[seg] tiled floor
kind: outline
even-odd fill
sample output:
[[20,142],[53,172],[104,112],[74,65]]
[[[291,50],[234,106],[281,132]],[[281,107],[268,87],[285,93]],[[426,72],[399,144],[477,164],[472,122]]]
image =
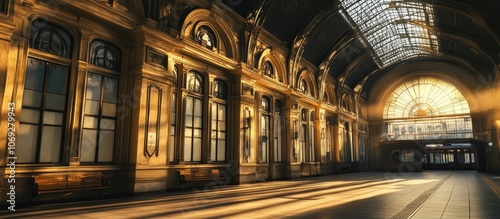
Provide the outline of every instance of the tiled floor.
[[311,219],[320,218],[439,218],[500,218],[500,197],[493,191],[500,187],[500,176],[478,173],[474,171],[426,171],[421,173],[391,173],[369,172],[324,176],[285,181],[277,181],[226,187],[207,190],[202,189],[96,201],[40,205],[19,209],[14,212],[5,210],[0,212],[0,217],[27,218],[178,218],[305,218]]

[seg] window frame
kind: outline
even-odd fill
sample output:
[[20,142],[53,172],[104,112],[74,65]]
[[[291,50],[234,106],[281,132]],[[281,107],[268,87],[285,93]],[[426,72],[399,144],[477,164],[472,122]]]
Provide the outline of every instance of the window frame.
[[[18,159],[18,163],[27,164],[63,164],[69,160],[68,146],[69,144],[70,128],[71,112],[70,107],[73,102],[73,96],[69,94],[72,92],[71,85],[74,78],[73,74],[75,66],[74,63],[74,52],[77,45],[76,41],[77,37],[69,32],[68,29],[55,23],[46,21],[40,18],[35,18],[30,23],[30,34],[28,44],[28,50],[26,58],[26,67],[19,91],[22,95],[19,124],[19,129],[23,128],[23,124],[30,125],[37,124],[37,136],[34,148],[26,148],[28,153],[35,148],[34,156],[32,160],[23,161]],[[41,152],[42,148],[43,126],[53,126],[45,123],[45,113],[62,113],[62,120],[60,125],[55,125],[61,128],[60,135],[59,152],[50,158],[57,157],[57,161],[52,161],[42,162]],[[64,97],[65,103],[61,110],[47,108],[46,103],[48,93],[57,94],[50,91],[49,82],[47,79],[51,73],[58,73],[49,71],[49,65],[60,66],[66,68],[65,73],[66,77],[65,86],[57,87],[65,92]],[[40,103],[38,107],[27,105],[26,96],[27,98],[26,90],[31,90],[27,88],[28,70],[28,64],[34,60],[38,60],[44,63],[43,74],[44,79],[41,90]],[[49,40],[53,35],[58,35],[62,43],[62,50],[60,54],[35,45],[36,40],[45,32],[41,31],[46,31],[50,35]],[[38,117],[38,122],[23,122],[23,117],[26,117],[28,110],[34,110]],[[51,47],[56,42],[51,41],[48,46]],[[20,147],[23,144],[18,144],[18,150],[21,151]],[[18,132],[18,139],[23,135]]]

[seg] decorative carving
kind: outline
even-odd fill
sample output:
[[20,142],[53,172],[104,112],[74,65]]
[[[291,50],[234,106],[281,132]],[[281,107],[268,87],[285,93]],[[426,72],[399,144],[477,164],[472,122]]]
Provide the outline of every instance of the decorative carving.
[[167,69],[167,56],[148,47],[147,49],[146,58],[146,63],[157,66],[162,68]]
[[251,86],[246,84],[242,84],[242,95],[252,96],[253,98],[254,92],[254,88]]

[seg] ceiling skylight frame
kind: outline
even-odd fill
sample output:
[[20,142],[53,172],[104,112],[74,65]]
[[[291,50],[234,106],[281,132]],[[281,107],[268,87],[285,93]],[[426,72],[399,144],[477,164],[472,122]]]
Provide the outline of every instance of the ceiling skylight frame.
[[374,59],[380,68],[398,61],[416,57],[434,55],[438,53],[439,49],[438,37],[437,37],[434,24],[434,14],[432,5],[423,2],[395,0],[341,0],[342,7],[341,14],[356,31],[364,44],[371,47]]

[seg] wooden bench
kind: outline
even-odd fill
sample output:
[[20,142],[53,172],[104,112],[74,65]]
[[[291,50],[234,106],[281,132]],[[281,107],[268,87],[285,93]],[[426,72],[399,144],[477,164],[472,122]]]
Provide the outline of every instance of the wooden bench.
[[58,174],[53,174],[41,175],[33,176],[34,183],[33,186],[33,191],[31,201],[36,195],[54,193],[60,193],[81,191],[90,190],[98,190],[100,195],[102,191],[107,188],[107,181],[100,172],[91,172],[87,173],[80,173]]
[[224,181],[225,177],[221,174],[219,170],[213,169],[188,169],[184,170],[180,170],[180,178],[181,184],[193,182],[206,181],[211,181],[218,185],[222,182]]

